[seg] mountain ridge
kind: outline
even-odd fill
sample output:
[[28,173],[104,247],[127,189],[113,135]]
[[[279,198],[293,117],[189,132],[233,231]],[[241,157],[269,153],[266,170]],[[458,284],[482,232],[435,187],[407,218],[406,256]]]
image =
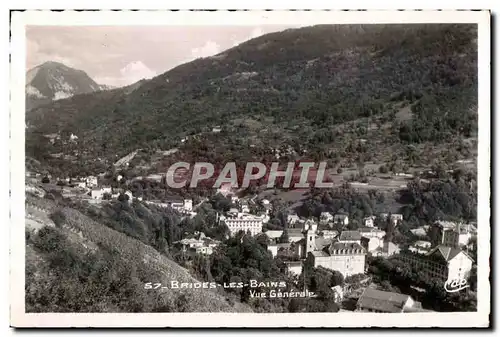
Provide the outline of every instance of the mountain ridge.
[[[341,123],[365,120],[363,128],[370,130],[370,124],[381,124],[392,131],[389,140],[404,143],[419,143],[433,141],[448,142],[456,132],[469,136],[478,115],[468,112],[477,106],[477,56],[473,51],[477,45],[477,32],[472,25],[436,25],[322,25],[289,30],[264,35],[212,56],[186,63],[145,82],[133,91],[115,90],[78,96],[32,111],[28,117],[34,133],[28,144],[44,140],[34,134],[80,131],[87,135],[77,144],[81,149],[110,160],[139,148],[165,149],[177,146],[181,136],[211,131],[211,127],[221,125],[227,129],[226,136],[238,134],[240,142],[268,142],[270,146],[283,143],[304,144],[324,152],[339,135]],[[399,121],[392,116],[404,105],[410,108],[409,119]],[[258,123],[261,127],[251,129],[247,123]],[[437,110],[450,112],[446,114],[435,114]],[[385,135],[381,127],[378,137]]]
[[85,71],[73,68],[59,62],[52,61],[48,61],[28,70],[26,74],[26,105],[27,111],[38,106],[63,99],[69,98],[75,95],[90,93],[103,90],[109,90],[110,86],[97,84]]

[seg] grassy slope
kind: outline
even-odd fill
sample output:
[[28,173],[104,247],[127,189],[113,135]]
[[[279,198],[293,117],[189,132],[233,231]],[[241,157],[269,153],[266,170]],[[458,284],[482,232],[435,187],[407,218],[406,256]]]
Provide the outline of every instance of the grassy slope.
[[[166,284],[173,280],[181,282],[197,282],[186,270],[160,254],[152,248],[136,240],[97,223],[74,209],[66,208],[62,210],[67,219],[63,227],[51,229],[51,235],[57,237],[63,250],[44,250],[54,243],[45,236],[44,239],[31,234],[27,244],[26,259],[27,279],[27,311],[36,312],[58,311],[124,312],[131,309],[137,311],[233,312],[251,312],[247,306],[230,301],[222,294],[207,290],[195,290],[189,289],[143,290],[143,282],[160,282]],[[86,278],[76,279],[69,274],[77,263],[73,261],[65,271],[60,269],[72,255],[85,260],[88,256],[96,265],[94,272],[104,273],[101,277],[89,273]],[[96,292],[92,287],[99,290],[99,285],[92,284],[90,280],[94,281],[117,276],[122,279],[124,286],[109,287]],[[51,200],[30,198],[30,204],[49,210],[58,208]],[[108,266],[111,271],[103,272],[103,268],[99,269],[100,260],[91,259],[95,257],[100,258],[108,256],[110,251],[114,257],[112,264]],[[46,295],[55,288],[59,290],[57,297]],[[58,278],[56,270],[60,270],[62,276]],[[122,304],[116,301],[121,298]]]

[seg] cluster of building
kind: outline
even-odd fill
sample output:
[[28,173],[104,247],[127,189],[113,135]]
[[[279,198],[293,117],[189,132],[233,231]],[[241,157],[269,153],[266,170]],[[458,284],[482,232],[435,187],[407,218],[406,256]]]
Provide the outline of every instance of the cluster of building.
[[98,178],[95,176],[90,175],[92,176],[83,177],[79,177],[73,178],[68,177],[64,179],[64,182],[70,185],[83,189],[90,189],[94,188],[98,186]]
[[248,201],[240,201],[236,195],[231,197],[233,204],[237,204],[239,208],[232,208],[224,215],[218,215],[217,222],[221,221],[225,223],[229,229],[230,235],[234,235],[241,231],[247,233],[249,232],[253,236],[262,232],[263,224],[267,223],[270,219],[269,215],[270,205],[269,201],[265,199],[261,201],[262,205],[266,211],[260,215],[251,214],[249,208]]
[[452,247],[457,248],[468,245],[473,236],[477,234],[477,228],[472,224],[468,224],[459,222],[443,221],[436,221],[430,229],[429,235],[431,238],[433,245],[443,245]]
[[[349,224],[349,218],[347,214],[332,214],[326,211],[320,214],[319,223],[324,229],[318,229],[318,222],[311,219],[302,219],[296,214],[288,214],[287,221],[289,226],[286,230],[286,240],[283,240],[285,230],[269,230],[264,233],[270,240],[268,247],[273,256],[282,256],[286,261],[289,271],[296,274],[302,274],[302,262],[310,255],[315,267],[319,266],[338,271],[345,276],[365,273],[365,259],[367,254],[386,257],[399,253],[399,247],[391,242],[384,240],[386,232],[374,226],[375,217],[368,217],[364,219],[365,226],[355,231],[343,230],[339,232],[331,228],[337,223],[343,228]],[[236,196],[232,196],[232,202],[240,208],[232,208],[223,215],[218,215],[218,221],[222,221],[228,226],[230,233],[234,235],[241,231],[255,235],[261,234],[263,225],[269,221],[270,204],[268,200],[260,201],[266,213],[259,215],[250,214],[247,202],[240,201]],[[386,220],[390,218],[396,226],[402,219],[402,214],[380,214],[381,218]]]
[[172,208],[182,213],[185,212],[191,212],[193,209],[193,203],[192,199],[178,199],[172,198],[174,199],[167,199],[167,200],[163,202],[158,200],[152,200],[144,201],[148,204],[152,204],[155,205],[159,207],[168,208]]
[[467,252],[471,238],[477,234],[477,228],[472,224],[468,224],[459,222],[441,221],[437,221],[429,227],[428,234],[430,241],[419,240],[413,243],[409,248],[410,254],[401,254],[400,258],[407,262],[418,269],[424,271],[431,276],[445,280],[454,280],[467,279],[472,268],[474,262],[472,258]]
[[346,227],[349,223],[349,219],[347,214],[332,214],[329,212],[322,212],[319,219],[320,223],[320,224],[331,225],[336,224],[340,224]]
[[[345,227],[349,224],[349,219],[347,214],[337,213],[339,214],[333,214],[329,212],[322,212],[319,218],[320,224],[328,225],[332,226],[336,224],[339,224]],[[393,214],[385,213],[381,213],[377,216],[383,221],[387,221],[390,217],[390,221],[396,226],[403,220],[403,215],[395,213]],[[365,227],[375,227],[375,221],[378,217],[373,215],[363,218],[363,223]]]
[[[338,271],[345,276],[365,273],[365,258],[368,253],[377,256],[390,256],[399,252],[399,247],[393,243],[384,240],[386,232],[375,227],[364,227],[354,231],[344,230],[340,232],[328,229],[318,229],[318,223],[312,219],[304,220],[299,218],[294,214],[287,217],[291,225],[301,224],[302,228],[293,228],[287,229],[287,242],[279,242],[285,231],[268,231],[264,233],[272,241],[268,248],[274,256],[280,255],[290,258],[289,271],[296,274],[301,274],[303,265],[299,262],[311,257],[314,267],[322,267]],[[342,224],[348,224],[348,216],[341,214],[328,217],[323,213],[319,224],[328,224],[329,219],[340,222]]]
[[193,235],[185,238],[181,240],[173,243],[182,247],[182,251],[185,252],[190,251],[194,252],[198,254],[206,255],[210,255],[213,253],[213,249],[218,246],[220,242],[211,238],[206,236],[203,232],[197,232]]

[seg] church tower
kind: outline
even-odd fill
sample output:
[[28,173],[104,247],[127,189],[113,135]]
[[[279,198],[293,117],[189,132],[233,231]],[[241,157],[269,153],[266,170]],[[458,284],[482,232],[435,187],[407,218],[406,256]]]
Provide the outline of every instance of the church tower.
[[315,243],[316,234],[317,230],[317,224],[314,222],[309,220],[305,223],[307,223],[306,228],[307,228],[306,233],[306,245],[305,243],[306,249],[306,255],[307,257],[308,253],[317,250]]

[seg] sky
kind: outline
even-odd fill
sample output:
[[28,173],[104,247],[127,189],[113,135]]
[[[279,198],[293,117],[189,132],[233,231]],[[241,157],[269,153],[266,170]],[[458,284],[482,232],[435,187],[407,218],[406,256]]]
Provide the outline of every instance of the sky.
[[123,86],[156,76],[176,66],[198,58],[212,56],[250,39],[272,32],[280,31],[298,26],[286,26],[268,25],[266,26],[80,26],[30,26],[26,27],[27,47],[27,70],[48,61],[55,61],[86,72],[96,83],[116,86]]

